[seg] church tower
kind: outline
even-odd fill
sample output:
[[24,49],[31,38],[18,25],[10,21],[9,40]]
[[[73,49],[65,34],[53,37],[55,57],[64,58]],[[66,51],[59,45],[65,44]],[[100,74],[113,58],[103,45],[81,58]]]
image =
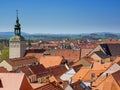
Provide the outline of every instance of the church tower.
[[21,34],[21,27],[19,26],[21,26],[19,22],[18,13],[18,11],[16,11],[17,16],[16,19],[16,23],[14,27],[14,36],[10,38],[9,43],[9,58],[14,58],[23,57],[25,53],[26,47],[26,43],[24,38]]

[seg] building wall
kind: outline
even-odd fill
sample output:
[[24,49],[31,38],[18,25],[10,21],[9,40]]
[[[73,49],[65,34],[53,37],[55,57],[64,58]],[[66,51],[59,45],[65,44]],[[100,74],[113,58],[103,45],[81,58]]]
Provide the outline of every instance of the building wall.
[[1,62],[0,65],[1,66],[7,69],[8,71],[12,71],[12,66],[9,64],[8,64],[5,60]]
[[20,42],[10,41],[9,44],[9,58],[15,58],[20,57]]
[[91,55],[91,59],[92,58],[99,61],[100,63],[101,59],[99,56],[94,53]]
[[99,51],[101,51],[105,53],[105,52],[99,44],[97,47],[88,54],[88,56],[91,56],[94,52]]
[[47,74],[46,76],[40,77],[39,77],[37,81],[39,82],[37,83],[43,83],[49,81],[49,76]]
[[20,56],[23,57],[25,53],[26,49],[26,42],[25,41],[21,41],[20,44],[21,48],[20,46],[21,50],[20,51]]
[[37,76],[35,75],[30,75],[29,78],[30,82],[32,83],[37,81]]
[[70,84],[71,80],[71,79],[76,72],[75,73],[74,69],[71,68],[71,69],[66,72],[62,75],[61,74],[60,79],[65,81],[69,81]]
[[25,41],[10,41],[9,44],[9,58],[14,58],[23,57],[25,53],[26,45]]
[[110,62],[110,58],[105,58],[104,61],[106,62]]

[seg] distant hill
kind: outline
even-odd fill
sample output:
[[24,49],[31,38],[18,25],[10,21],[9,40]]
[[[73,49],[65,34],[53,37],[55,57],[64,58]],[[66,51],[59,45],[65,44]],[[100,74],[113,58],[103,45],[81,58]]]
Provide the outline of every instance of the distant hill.
[[[0,32],[0,37],[4,38],[8,38],[14,35],[14,32]],[[22,35],[25,36],[30,35],[27,33],[22,32]]]
[[[96,39],[94,40],[99,39],[108,39],[106,38],[111,39],[120,39],[120,33],[115,33],[103,32],[89,33],[75,34],[37,34],[39,33],[35,34],[31,34],[23,32],[22,33],[22,37],[23,35],[26,39],[37,40],[56,40],[71,39],[79,39],[83,38],[86,39],[84,38],[89,39]],[[9,38],[15,34],[12,32],[0,32],[0,38]]]

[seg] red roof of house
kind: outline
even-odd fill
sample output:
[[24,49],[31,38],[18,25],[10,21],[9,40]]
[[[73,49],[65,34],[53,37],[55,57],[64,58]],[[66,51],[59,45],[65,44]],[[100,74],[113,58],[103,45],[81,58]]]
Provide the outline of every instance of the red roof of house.
[[80,86],[80,82],[82,81],[79,80],[75,82],[71,84],[71,85],[73,89],[74,90],[85,90],[81,87]]
[[61,56],[62,56],[66,59],[72,61],[80,59],[81,55],[80,57],[80,50],[76,50],[66,49],[53,49],[55,50],[51,50],[49,51],[50,55]]
[[54,82],[50,82],[52,83],[47,84],[36,89],[34,90],[63,90],[59,85]]
[[39,62],[41,63],[39,64],[43,64],[46,68],[48,67],[57,66],[55,65],[60,65],[63,60],[63,57],[61,56],[45,56],[45,55],[41,57]]
[[36,58],[33,56],[27,56],[29,57],[16,58],[6,60],[6,63],[7,61],[10,65],[15,66],[19,66],[23,64],[31,64],[35,62],[38,62],[37,58]]
[[2,86],[0,89],[3,90],[32,90],[32,88],[28,82],[27,79],[23,73],[0,73],[1,84]]
[[0,67],[0,73],[7,73],[8,72],[6,68],[2,67]]
[[34,75],[34,74],[38,76],[36,77],[41,77],[45,75],[48,75],[49,73],[47,69],[41,64],[39,65],[40,64],[36,65],[32,66],[33,65],[29,66],[25,66],[18,69],[18,72],[21,71],[24,73],[25,73],[26,76]]
[[67,71],[67,68],[63,65],[60,65],[56,66],[49,68],[48,69],[51,75],[57,76],[58,77]]

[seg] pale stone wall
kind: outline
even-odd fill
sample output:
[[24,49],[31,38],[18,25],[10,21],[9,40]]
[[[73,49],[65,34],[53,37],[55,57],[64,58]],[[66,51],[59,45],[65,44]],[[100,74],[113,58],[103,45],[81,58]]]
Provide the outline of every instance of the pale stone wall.
[[11,41],[13,42],[9,42],[9,58],[14,58],[23,57],[25,53],[26,45],[25,41],[19,41],[21,42],[17,41],[18,42],[14,41]]

